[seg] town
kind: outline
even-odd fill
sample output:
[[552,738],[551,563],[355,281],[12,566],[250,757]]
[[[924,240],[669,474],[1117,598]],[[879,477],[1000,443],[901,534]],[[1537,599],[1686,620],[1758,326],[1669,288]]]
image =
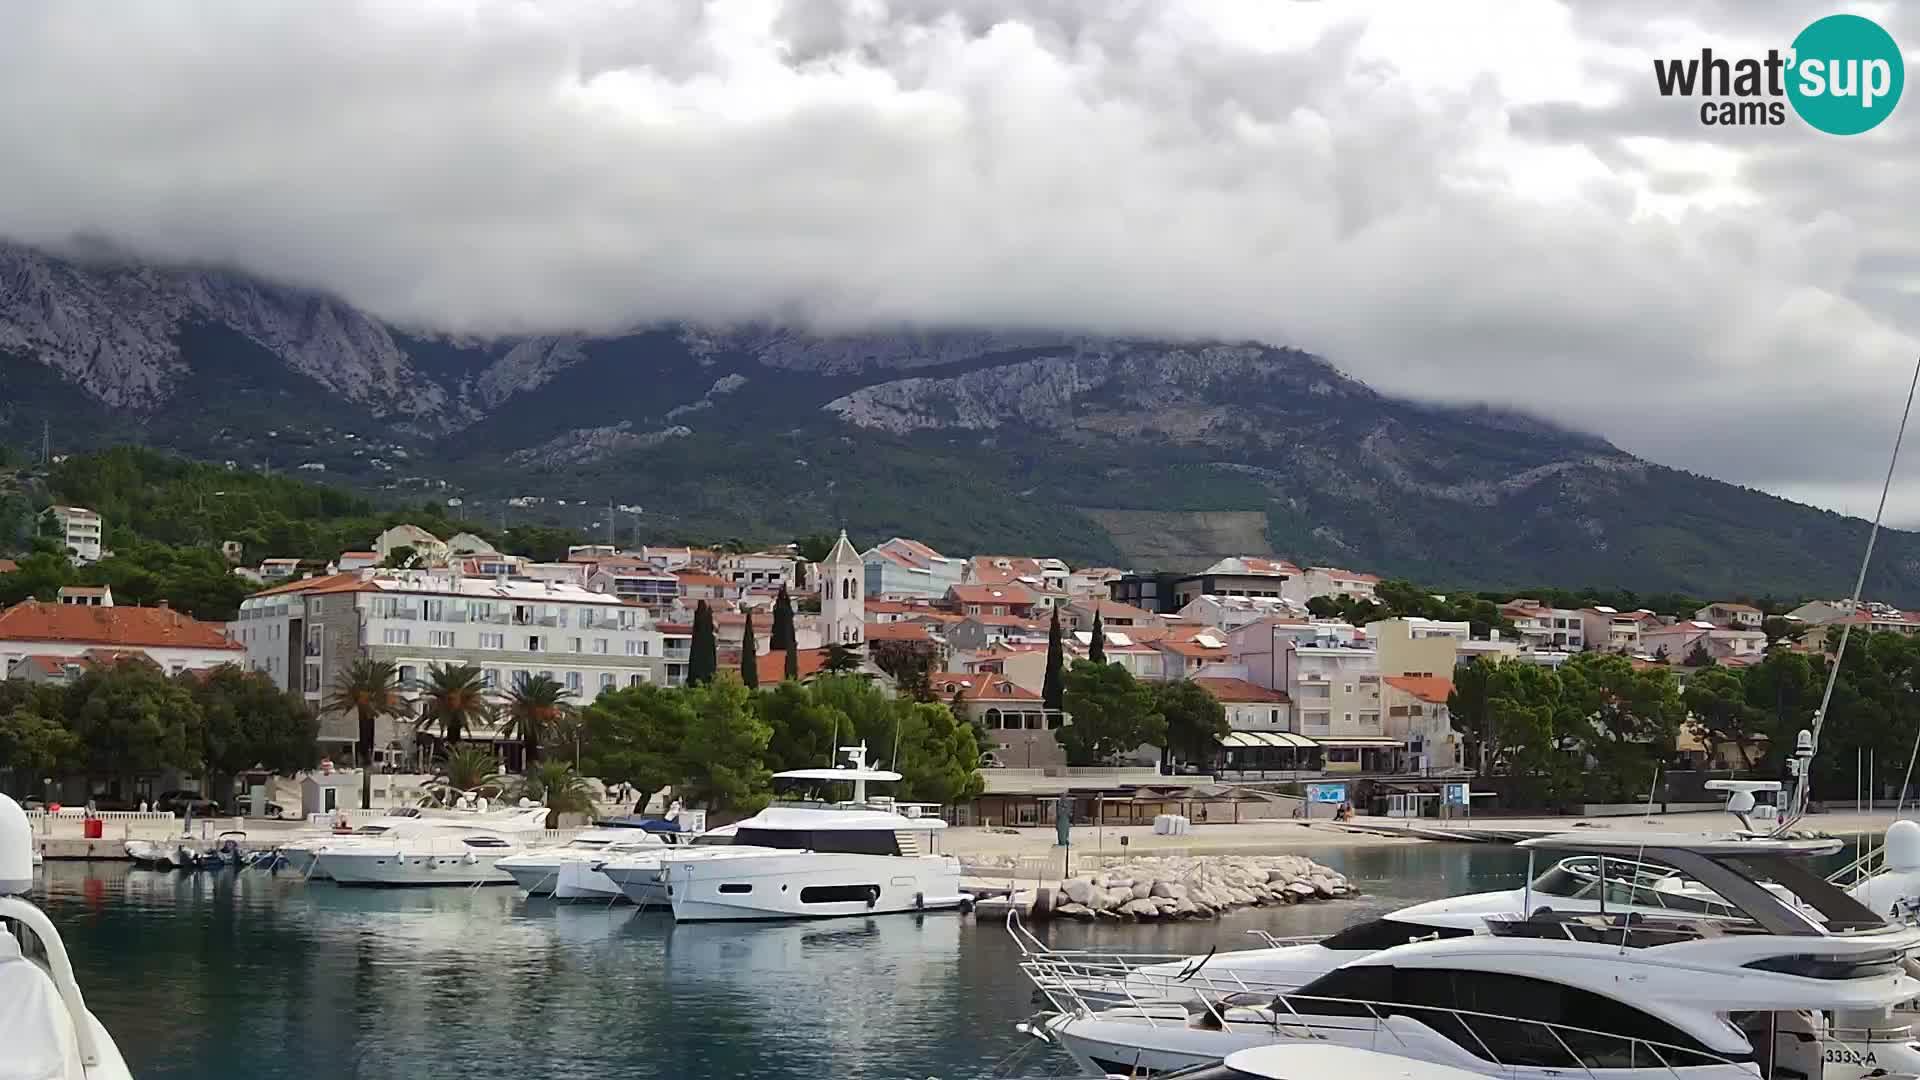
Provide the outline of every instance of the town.
[[[308,812],[352,804],[351,774],[364,777],[363,805],[389,805],[416,792],[410,784],[457,766],[466,787],[493,773],[531,773],[543,749],[593,777],[595,794],[686,795],[717,809],[749,810],[765,791],[757,773],[826,761],[844,735],[874,739],[881,760],[924,759],[908,772],[908,795],[946,804],[957,823],[1048,825],[1065,797],[1077,816],[1137,823],[1169,805],[1216,822],[1312,815],[1311,796],[1393,816],[1708,799],[1697,785],[1710,776],[1777,774],[1775,747],[1811,720],[1823,660],[1843,625],[1903,640],[1920,628],[1920,617],[1883,604],[1817,600],[1771,610],[1726,599],[1666,612],[1550,597],[1441,595],[1371,573],[1248,553],[1190,569],[1077,567],[1039,553],[950,556],[907,537],[857,544],[845,534],[753,550],[668,544],[570,544],[549,561],[503,550],[471,531],[444,536],[401,522],[324,561],[221,545],[222,559],[247,591],[230,621],[204,621],[167,604],[126,604],[109,585],[60,585],[0,611],[0,762],[23,795],[118,810],[184,799],[259,814],[299,799],[289,775],[323,765],[341,792]],[[251,679],[250,703],[294,725],[255,760],[243,738],[77,720],[113,707],[55,693],[137,667],[205,697]],[[39,512],[40,540],[79,570],[112,557],[102,514],[58,503]],[[716,686],[758,693],[702,733],[664,715],[666,695]],[[1469,778],[1478,807],[1440,805]],[[752,768],[702,753],[727,740]],[[1844,685],[1855,703],[1874,693],[1865,675]]]

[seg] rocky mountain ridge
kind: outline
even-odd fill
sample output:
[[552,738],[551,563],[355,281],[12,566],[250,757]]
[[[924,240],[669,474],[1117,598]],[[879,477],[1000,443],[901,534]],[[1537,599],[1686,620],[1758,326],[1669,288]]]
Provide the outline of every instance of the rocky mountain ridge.
[[[575,525],[599,527],[588,508],[612,501],[648,508],[634,529],[658,535],[775,536],[847,526],[862,534],[911,535],[958,550],[1045,550],[1068,558],[1167,566],[1260,548],[1302,559],[1341,561],[1445,585],[1589,584],[1718,592],[1838,593],[1864,538],[1864,523],[1641,461],[1600,439],[1506,410],[1436,406],[1382,395],[1307,352],[1248,343],[1139,341],[1060,333],[909,330],[824,337],[776,327],[657,326],[612,336],[556,335],[490,342],[390,326],[333,298],[220,270],[72,260],[0,244],[0,438],[24,444],[57,423],[63,446],[142,441],[242,467],[325,466],[328,480],[409,497],[422,489],[482,506],[536,493],[580,508]],[[1920,598],[1920,542],[1896,532],[1882,550],[1883,593]]]

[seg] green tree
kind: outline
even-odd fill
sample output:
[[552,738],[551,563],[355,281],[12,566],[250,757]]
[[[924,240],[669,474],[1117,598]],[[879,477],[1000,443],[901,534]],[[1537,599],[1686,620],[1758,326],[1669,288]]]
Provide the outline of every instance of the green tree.
[[831,705],[817,699],[816,691],[795,681],[784,681],[768,691],[757,696],[753,705],[770,732],[765,754],[766,765],[774,771],[831,766],[835,759],[835,733],[848,723],[847,718]]
[[1154,707],[1165,719],[1166,732],[1163,747],[1163,766],[1175,755],[1185,762],[1205,764],[1213,761],[1219,754],[1219,740],[1230,731],[1224,706],[1207,688],[1195,682],[1183,679],[1156,684],[1153,688]]
[[452,747],[442,760],[440,777],[446,786],[456,792],[493,790],[497,792],[506,790],[507,783],[499,768],[499,759],[492,749],[476,744],[459,744]]
[[772,622],[769,640],[770,650],[787,650],[796,646],[797,638],[795,630],[793,606],[786,585],[782,583],[773,607]]
[[788,642],[785,650],[783,672],[783,678],[787,681],[796,681],[800,679],[799,662],[799,651],[796,639]]
[[936,651],[934,643],[930,639],[914,640],[886,638],[868,643],[868,651],[875,664],[893,678],[899,693],[916,701],[932,700],[929,676],[934,663]]
[[209,793],[223,801],[229,796],[230,779],[241,772],[260,767],[284,775],[312,767],[318,760],[319,720],[299,696],[283,691],[264,673],[246,671],[234,664],[225,664],[207,671],[184,673],[175,680],[191,694],[203,713],[202,752],[207,774],[217,784]]
[[1144,745],[1164,745],[1166,720],[1155,708],[1154,694],[1122,667],[1089,660],[1076,661],[1066,673],[1063,699],[1074,722],[1055,730],[1054,735],[1066,751],[1070,765],[1103,765]]
[[322,704],[323,711],[355,714],[358,725],[357,749],[362,770],[361,809],[371,809],[371,756],[376,738],[376,719],[385,716],[409,716],[413,712],[395,662],[359,659],[338,675],[332,688]]
[[[824,675],[806,689],[814,705],[848,731],[848,742],[865,742],[872,762],[885,764],[903,776],[894,795],[907,800],[949,803],[980,791],[976,776],[980,752],[972,726],[958,719],[948,705],[889,696],[867,679],[843,675]],[[819,758],[799,763],[818,767]]]
[[634,812],[642,814],[654,794],[684,779],[681,751],[695,725],[695,716],[683,690],[644,685],[603,692],[581,712],[585,734],[582,770],[609,783],[630,785],[639,793]]
[[1596,763],[1595,780],[1605,789],[1603,797],[1616,801],[1642,796],[1653,779],[1655,766],[1671,754],[1686,711],[1673,672],[1663,669],[1637,671],[1626,657],[1613,654],[1585,653],[1572,657],[1559,671],[1569,728]]
[[1763,620],[1762,629],[1767,638],[1769,650],[1790,644],[1799,640],[1809,629],[1808,625],[1797,620],[1791,620],[1781,616],[1768,616]]
[[745,617],[741,647],[740,671],[742,683],[749,689],[758,689],[758,663],[757,644],[754,633],[752,613],[749,609]]
[[1096,609],[1091,628],[1087,660],[1095,664],[1106,664],[1104,648],[1105,638],[1103,623],[1100,612]]
[[419,553],[411,545],[397,545],[391,549],[381,564],[382,568],[397,569],[404,569],[413,568],[419,557]]
[[553,732],[574,709],[574,692],[548,676],[538,675],[517,679],[505,698],[500,711],[504,718],[501,731],[504,736],[518,739],[522,749],[523,772],[530,772],[540,758],[542,748]]
[[706,600],[701,600],[697,605],[693,619],[690,650],[686,681],[689,686],[703,685],[712,681],[717,671],[717,641],[713,614]]
[[0,770],[14,769],[37,775],[75,765],[81,750],[80,739],[65,725],[63,696],[58,687],[19,680],[0,680]]
[[1682,662],[1683,666],[1689,668],[1698,668],[1709,667],[1715,664],[1714,659],[1708,651],[1705,644],[1705,634],[1693,642]]
[[1492,759],[1500,744],[1490,700],[1490,692],[1498,661],[1487,656],[1479,656],[1455,669],[1448,707],[1451,724],[1460,732],[1463,742],[1463,761],[1483,775],[1492,775]]
[[128,659],[83,671],[66,689],[64,713],[69,727],[80,742],[80,756],[87,775],[119,779],[129,792],[137,775],[169,767],[192,771],[201,765],[204,751],[203,717],[198,703],[185,688],[173,682],[155,665],[143,659]]
[[688,687],[684,692],[692,715],[682,753],[682,767],[689,796],[711,807],[747,807],[766,791],[770,777],[763,758],[772,733],[752,707],[752,693],[729,675],[705,685]]
[[490,722],[494,714],[494,707],[482,669],[476,665],[457,665],[434,663],[428,667],[418,703],[420,714],[418,725],[423,731],[436,729],[448,748],[458,745],[469,728]]
[[1058,606],[1052,612],[1049,633],[1048,652],[1042,692],[1043,707],[1048,711],[1057,713],[1063,709],[1064,646]]
[[567,762],[550,760],[541,762],[531,770],[514,790],[515,795],[548,807],[545,827],[550,830],[559,828],[561,814],[583,814],[591,816],[596,810],[587,781]]
[[796,539],[796,552],[800,558],[810,563],[819,563],[825,559],[836,542],[836,537],[824,534],[813,534]]
[[1748,702],[1746,681],[1742,675],[1730,669],[1715,667],[1699,672],[1690,679],[1681,694],[1690,716],[1691,725],[1710,749],[1727,743],[1735,747],[1742,769],[1750,769],[1758,763],[1771,726],[1768,715]]
[[832,674],[853,674],[859,672],[864,661],[859,646],[835,642],[828,645],[826,658],[823,663],[823,670]]

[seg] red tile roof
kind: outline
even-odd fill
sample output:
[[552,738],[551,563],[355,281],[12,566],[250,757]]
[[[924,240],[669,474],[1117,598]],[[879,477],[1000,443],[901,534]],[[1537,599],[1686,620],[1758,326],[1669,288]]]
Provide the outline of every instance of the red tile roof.
[[948,596],[953,602],[968,604],[1029,606],[1036,602],[1033,594],[1021,585],[1008,583],[991,585],[975,584],[950,586]]
[[1438,676],[1383,676],[1383,681],[1387,684],[1411,694],[1422,701],[1430,703],[1443,704],[1447,702],[1453,690],[1452,679]]
[[888,640],[930,642],[932,639],[925,624],[917,622],[904,621],[888,623],[866,623],[863,636],[869,641]]
[[0,640],[76,642],[126,648],[176,647],[244,651],[243,646],[228,639],[219,625],[199,621],[167,608],[63,605],[26,601],[0,613]]
[[[1224,643],[1215,647],[1209,647],[1192,640],[1177,640],[1169,638],[1160,640],[1156,643],[1161,650],[1189,657],[1216,658],[1225,661],[1228,657],[1230,651]],[[1126,628],[1122,628],[1120,632],[1124,633]]]
[[331,575],[295,580],[254,593],[253,596],[266,596],[312,592],[358,591],[364,585],[371,589],[370,585],[362,580],[358,570]]
[[[756,657],[756,668],[759,684],[763,686],[770,686],[785,680],[786,649],[770,650]],[[798,649],[798,670],[800,680],[804,681],[820,673],[826,662],[828,649]]]
[[1290,703],[1290,698],[1285,692],[1259,686],[1246,680],[1237,678],[1195,677],[1192,682],[1209,690],[1219,701],[1241,703],[1249,702]]
[[1330,578],[1377,584],[1383,580],[1379,575],[1361,572],[1357,572],[1335,567],[1315,567],[1314,570]]
[[1094,599],[1077,601],[1069,605],[1073,609],[1086,612],[1091,616],[1097,610],[1105,623],[1114,618],[1125,618],[1137,620],[1158,620],[1156,614],[1134,606],[1111,600]]
[[933,672],[928,675],[929,686],[935,694],[948,697],[964,691],[969,701],[1039,701],[1043,695],[1035,691],[1022,687],[1001,675],[989,673],[961,672]]
[[696,586],[721,587],[731,586],[733,583],[727,579],[714,574],[699,570],[682,569],[674,571],[673,575],[681,585]]
[[978,614],[964,616],[961,621],[970,621],[993,626],[1012,627],[1044,633],[1048,631],[1047,624],[1017,615]]
[[[1037,560],[1027,557],[976,555],[970,559],[969,573],[974,583],[984,585],[1002,585],[1016,581],[1023,577],[1041,578],[1043,569]],[[1008,563],[1005,568],[997,566],[998,561]]]
[[922,613],[930,610],[927,604],[902,601],[891,601],[868,598],[864,602],[864,610],[870,614],[897,614]]
[[8,559],[0,559],[0,573],[6,573],[13,572],[18,570],[18,564],[14,560]]

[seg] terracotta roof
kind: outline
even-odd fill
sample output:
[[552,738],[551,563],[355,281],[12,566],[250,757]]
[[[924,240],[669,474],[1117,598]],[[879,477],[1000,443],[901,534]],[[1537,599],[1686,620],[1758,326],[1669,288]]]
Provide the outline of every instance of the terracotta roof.
[[869,640],[932,641],[925,623],[904,621],[888,623],[867,623],[864,629],[864,636]]
[[730,587],[733,583],[727,579],[704,571],[683,569],[674,571],[673,575],[681,585],[720,587]]
[[13,572],[18,570],[18,564],[14,560],[8,559],[0,559],[0,573],[6,573]]
[[979,584],[957,585],[949,586],[948,595],[956,603],[1018,605],[1032,605],[1035,601],[1033,594],[1019,584],[1008,583],[989,585]]
[[1713,602],[1707,605],[1708,608],[1720,608],[1730,610],[1760,612],[1760,609],[1752,605],[1735,602]]
[[928,683],[935,694],[949,696],[964,691],[969,701],[1039,701],[1043,697],[1040,693],[1020,686],[1004,676],[992,673],[954,672],[933,672],[928,674]]
[[339,554],[341,558],[355,557],[362,558],[378,558],[377,552],[369,551],[346,551]]
[[254,593],[255,597],[312,592],[358,591],[365,584],[357,570],[318,577],[295,580]]
[[1221,702],[1251,702],[1290,703],[1290,698],[1286,693],[1278,690],[1262,687],[1243,679],[1235,678],[1195,677],[1192,682],[1207,689]]
[[243,646],[228,639],[219,625],[199,621],[167,608],[112,607],[48,604],[28,600],[0,613],[0,640],[80,642],[126,648],[173,647],[244,651]]
[[884,613],[893,614],[901,614],[927,612],[931,610],[925,603],[918,604],[904,601],[889,601],[869,598],[864,601],[864,610],[870,614]]
[[1160,640],[1157,644],[1160,649],[1179,655],[1193,657],[1209,657],[1225,660],[1229,654],[1229,650],[1223,641],[1220,645],[1213,647],[1205,646],[1194,640],[1177,640],[1169,638]]
[[[756,669],[760,686],[770,686],[783,681],[785,677],[786,649],[768,651],[756,657]],[[803,681],[819,673],[824,667],[828,653],[827,648],[798,650],[798,666],[799,678]]]
[[654,628],[664,634],[681,635],[692,634],[692,624],[666,623],[657,623]]
[[1377,584],[1382,580],[1378,575],[1347,570],[1342,568],[1330,567],[1313,567],[1314,571],[1331,578],[1364,582]]
[[108,591],[106,587],[77,586],[63,586],[58,589],[58,596],[95,597],[104,597]]
[[1442,704],[1447,702],[1453,689],[1452,679],[1438,676],[1383,676],[1383,682],[1411,694],[1422,701],[1430,703]]
[[1069,605],[1073,609],[1086,612],[1090,615],[1097,611],[1102,617],[1104,621],[1113,618],[1148,619],[1158,619],[1156,614],[1134,606],[1112,600],[1094,599],[1077,601]]
[[[1023,577],[1040,578],[1044,573],[1038,560],[1028,557],[977,555],[970,559],[969,572],[975,584],[988,585],[1002,585],[1016,581]],[[1002,567],[995,564],[1004,562],[1008,565]]]
[[961,621],[970,621],[992,626],[1013,627],[1040,632],[1048,632],[1048,625],[1019,615],[1011,615],[980,614],[964,616]]

